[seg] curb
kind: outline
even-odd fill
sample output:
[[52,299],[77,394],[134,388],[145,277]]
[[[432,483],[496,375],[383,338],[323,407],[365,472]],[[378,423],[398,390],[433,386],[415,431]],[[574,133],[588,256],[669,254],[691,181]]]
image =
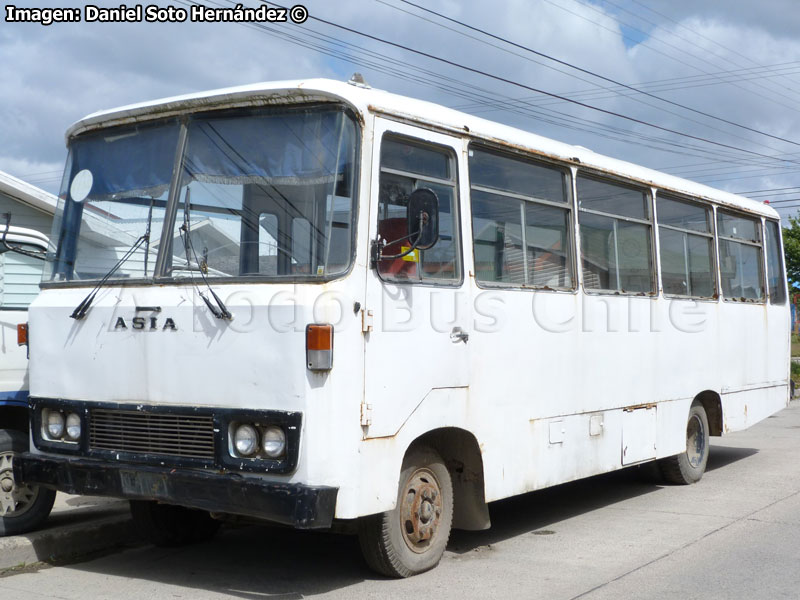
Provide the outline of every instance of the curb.
[[134,528],[130,515],[125,511],[109,516],[107,510],[104,515],[97,518],[93,515],[83,522],[52,526],[29,534],[0,538],[0,575],[4,571],[22,569],[38,563],[58,563],[74,561],[85,556],[141,541]]

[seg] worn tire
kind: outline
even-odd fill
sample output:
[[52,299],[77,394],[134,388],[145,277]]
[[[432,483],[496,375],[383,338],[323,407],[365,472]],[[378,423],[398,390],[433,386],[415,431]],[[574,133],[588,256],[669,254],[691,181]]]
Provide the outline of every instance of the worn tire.
[[707,415],[702,403],[694,401],[691,406],[688,416],[686,434],[686,451],[677,455],[660,460],[659,465],[661,469],[662,475],[667,482],[680,485],[685,485],[695,483],[701,479],[706,468],[709,452],[709,427]]
[[[0,537],[25,533],[36,529],[46,520],[50,513],[54,502],[56,491],[36,486],[18,486],[14,480],[12,468],[14,455],[28,451],[28,436],[21,432],[13,430],[0,430]],[[12,504],[16,507],[11,509]]]
[[139,500],[130,500],[130,506],[131,514],[136,527],[147,540],[157,546],[166,547],[172,547],[204,541],[213,538],[220,526],[220,521],[213,519],[208,512],[184,507],[159,503],[155,501]]
[[451,477],[439,454],[430,448],[421,446],[409,451],[405,457],[399,481],[397,504],[395,509],[380,514],[363,517],[359,520],[359,539],[363,555],[370,568],[384,575],[392,577],[408,577],[431,569],[439,563],[448,542],[453,516],[453,494]]

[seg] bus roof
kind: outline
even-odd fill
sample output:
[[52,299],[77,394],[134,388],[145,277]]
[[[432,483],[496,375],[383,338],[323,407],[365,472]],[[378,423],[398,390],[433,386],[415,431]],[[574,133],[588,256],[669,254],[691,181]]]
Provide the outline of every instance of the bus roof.
[[394,116],[426,126],[444,129],[511,148],[605,172],[666,190],[753,212],[770,218],[779,218],[778,212],[766,204],[638,165],[598,154],[586,148],[563,143],[516,128],[504,125],[429,102],[395,94],[363,85],[325,79],[309,79],[260,83],[185,95],[130,105],[115,109],[94,113],[75,123],[67,131],[67,138],[101,127],[139,122],[186,113],[223,108],[316,102],[345,102],[361,115],[370,113]]
[[7,227],[5,223],[0,223],[0,240],[5,240],[16,244],[23,243],[38,246],[45,250],[47,249],[49,240],[47,236],[35,230],[11,225]]

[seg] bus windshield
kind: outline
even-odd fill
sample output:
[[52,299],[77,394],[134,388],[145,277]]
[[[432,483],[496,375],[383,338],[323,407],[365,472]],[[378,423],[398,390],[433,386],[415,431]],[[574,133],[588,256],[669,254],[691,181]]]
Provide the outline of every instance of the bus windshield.
[[54,225],[55,254],[44,274],[45,281],[101,280],[132,247],[136,249],[114,272],[112,280],[181,279],[201,273],[210,278],[246,277],[288,279],[327,279],[346,272],[352,262],[355,208],[354,177],[357,135],[353,119],[338,106],[227,111],[137,126],[119,127],[81,136],[72,141]]

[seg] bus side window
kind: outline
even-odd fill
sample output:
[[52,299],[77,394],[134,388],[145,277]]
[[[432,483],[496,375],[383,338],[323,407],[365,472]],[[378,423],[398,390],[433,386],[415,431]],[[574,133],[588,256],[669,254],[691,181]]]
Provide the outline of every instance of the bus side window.
[[437,195],[439,206],[439,239],[435,245],[425,250],[413,250],[405,256],[394,258],[382,258],[377,265],[378,273],[384,281],[417,281],[453,283],[461,280],[461,269],[458,233],[455,159],[451,151],[415,140],[409,140],[388,134],[382,141],[378,218],[378,235],[386,244],[381,251],[384,256],[400,255],[411,249],[407,221],[408,200],[412,192],[419,188],[428,188]]
[[722,277],[722,291],[725,300],[762,302],[766,299],[763,281],[763,267],[760,223],[758,219],[736,215],[722,210],[717,210],[717,232],[719,240],[720,265]]
[[562,169],[478,148],[471,148],[469,162],[476,279],[482,283],[558,289],[574,289],[569,182],[567,172]]
[[665,295],[684,296],[702,298],[712,298],[716,292],[713,253],[713,233],[711,227],[711,211],[709,207],[663,196],[659,193],[657,200],[657,216],[660,247],[662,284]]
[[618,293],[655,294],[654,268],[651,239],[651,219],[647,191],[614,182],[601,180],[579,174],[577,181],[582,265],[585,289]]
[[781,258],[780,236],[779,223],[768,220],[766,222],[766,239],[768,280],[770,304],[785,304],[787,296],[786,293],[786,282],[783,271],[783,264]]

